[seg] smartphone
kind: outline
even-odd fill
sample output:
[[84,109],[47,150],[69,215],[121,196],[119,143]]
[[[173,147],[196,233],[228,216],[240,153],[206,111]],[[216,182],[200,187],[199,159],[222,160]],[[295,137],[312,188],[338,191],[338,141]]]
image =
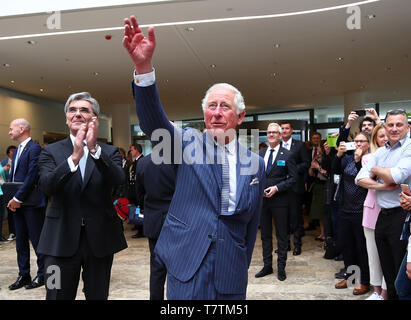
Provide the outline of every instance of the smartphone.
[[356,143],[354,142],[346,142],[346,150],[348,151],[357,149],[356,148]]
[[408,195],[411,195],[411,193],[409,185],[405,184],[401,184],[401,186],[402,192],[403,192]]
[[354,111],[357,115],[361,117],[365,116],[366,112],[365,110],[361,109],[359,110],[354,110]]

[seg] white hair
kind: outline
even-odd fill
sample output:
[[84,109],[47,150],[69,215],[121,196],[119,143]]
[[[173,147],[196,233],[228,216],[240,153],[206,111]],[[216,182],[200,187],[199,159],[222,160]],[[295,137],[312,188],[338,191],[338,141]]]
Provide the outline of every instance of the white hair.
[[202,101],[202,105],[203,113],[207,108],[207,103],[209,95],[212,91],[218,87],[223,87],[228,89],[234,92],[235,96],[234,97],[234,101],[236,108],[237,114],[240,114],[244,109],[245,111],[245,104],[244,99],[240,91],[235,87],[227,83],[217,83],[210,87],[207,91]]
[[278,130],[281,135],[282,131],[281,127],[278,123],[272,122],[274,123],[270,123],[267,128],[267,129],[271,126],[275,126]]

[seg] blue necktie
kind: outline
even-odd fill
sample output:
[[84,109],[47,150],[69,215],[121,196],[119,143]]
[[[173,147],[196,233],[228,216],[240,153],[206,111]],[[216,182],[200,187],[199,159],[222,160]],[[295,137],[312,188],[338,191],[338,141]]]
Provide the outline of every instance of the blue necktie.
[[[86,163],[87,157],[85,150],[84,153],[82,157],[79,162],[79,166],[82,178],[84,181],[84,176]],[[84,142],[83,145],[85,146]]]
[[21,146],[21,144],[19,144],[17,151],[16,157],[14,162],[13,171],[13,181],[14,181],[16,169],[18,162],[20,154]]
[[228,212],[229,202],[230,181],[229,176],[229,165],[228,161],[227,154],[228,151],[224,148],[220,149],[222,150],[220,151],[224,153],[224,156],[222,166],[222,182],[221,203],[221,213],[225,213]]
[[266,172],[268,173],[270,170],[272,166],[273,157],[273,153],[274,149],[272,149],[271,148],[270,153],[267,163]]

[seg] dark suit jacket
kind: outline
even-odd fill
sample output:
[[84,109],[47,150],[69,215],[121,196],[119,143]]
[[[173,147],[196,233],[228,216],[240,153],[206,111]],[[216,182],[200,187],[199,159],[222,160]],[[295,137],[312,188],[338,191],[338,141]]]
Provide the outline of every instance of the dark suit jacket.
[[103,257],[128,247],[123,234],[121,221],[117,216],[111,197],[113,188],[124,182],[124,173],[121,167],[121,156],[116,147],[100,143],[101,149],[100,159],[96,160],[89,154],[86,165],[85,174],[83,183],[79,167],[75,172],[71,172],[67,160],[73,151],[73,144],[69,138],[46,146],[42,152],[39,159],[40,187],[49,198],[49,205],[46,212],[46,216],[38,247],[38,251],[42,254],[59,257],[70,257],[75,253],[79,246],[82,217],[84,218],[87,240],[93,254],[97,257]]
[[297,170],[296,180],[292,188],[295,193],[302,194],[305,192],[305,182],[307,178],[308,174],[308,170],[311,164],[309,152],[308,152],[304,142],[292,139],[291,147],[289,151],[292,153]]
[[[16,169],[14,174],[14,169],[15,161],[17,154],[17,149],[13,154],[12,165],[10,171],[10,181],[23,182],[23,184],[14,196],[16,198],[24,203],[38,182],[38,171],[39,173],[38,161],[41,150],[41,146],[32,140],[30,140],[22,151],[18,160]],[[46,207],[46,199],[42,193],[38,199],[37,207]]]
[[[296,179],[297,171],[293,155],[290,151],[280,146],[275,159],[271,168],[266,174],[266,179],[265,188],[273,186],[277,186],[278,190],[272,197],[268,198],[264,198],[264,205],[269,205],[273,207],[287,207],[289,201],[293,201],[290,199],[287,191],[291,189],[295,183]],[[265,148],[259,151],[261,157],[264,158],[266,152],[268,148]]]
[[136,189],[137,188],[136,183],[136,173],[137,167],[139,164],[140,160],[144,158],[143,154],[139,158],[134,161],[128,166],[126,174],[127,174],[127,178],[126,176],[128,186],[127,197],[131,203],[135,204],[136,206],[140,206],[140,208],[143,208],[144,204],[144,197],[141,197],[141,195],[137,194]]
[[141,159],[138,164],[136,172],[136,186],[137,198],[144,198],[144,218],[143,227],[145,236],[149,238],[156,239],[158,238],[173,196],[175,188],[176,173],[177,169],[175,165],[162,163],[157,165],[152,162],[150,154]]
[[[178,166],[175,192],[165,221],[156,246],[155,252],[165,264],[168,272],[180,281],[185,282],[193,278],[197,271],[201,274],[201,264],[209,250],[215,235],[215,271],[214,284],[217,291],[223,294],[242,294],[246,292],[248,277],[248,268],[250,264],[260,218],[264,180],[264,161],[258,156],[237,142],[237,164],[236,207],[233,215],[220,215],[222,181],[221,176],[221,166],[215,163],[205,162],[214,158],[213,139],[208,133],[202,134],[193,128],[178,129],[171,125],[165,114],[160,101],[156,85],[145,87],[136,87],[133,82],[133,91],[135,99],[137,112],[142,130],[150,137],[156,129],[163,128],[169,133],[173,144],[171,150],[190,150],[195,149],[203,152],[201,156],[202,163],[189,163],[183,160]],[[249,163],[240,162],[241,159],[250,159]],[[190,141],[186,141],[183,137],[190,137]]]

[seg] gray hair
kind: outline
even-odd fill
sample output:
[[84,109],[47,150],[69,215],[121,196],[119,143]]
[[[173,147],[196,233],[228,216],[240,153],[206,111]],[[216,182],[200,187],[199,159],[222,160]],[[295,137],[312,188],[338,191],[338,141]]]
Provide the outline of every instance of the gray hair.
[[18,118],[20,119],[16,119],[12,121],[14,122],[18,125],[24,127],[25,131],[30,131],[31,127],[29,122],[26,119],[22,118]]
[[270,123],[267,127],[267,129],[271,126],[275,126],[278,130],[280,135],[282,133],[282,129],[280,125],[278,123],[272,122],[274,123]]
[[99,115],[100,109],[99,102],[98,104],[97,100],[92,97],[91,97],[90,93],[86,92],[82,92],[80,93],[75,93],[71,95],[70,96],[67,101],[64,108],[64,112],[67,113],[67,110],[69,106],[73,101],[78,100],[84,100],[90,103],[94,113],[97,117]]
[[203,112],[205,111],[207,107],[207,103],[209,95],[212,91],[218,87],[223,87],[228,89],[234,92],[235,96],[234,97],[234,101],[236,108],[237,114],[240,114],[244,109],[245,111],[245,104],[244,99],[241,93],[238,89],[231,85],[227,83],[217,83],[210,87],[207,91],[202,101],[202,106]]

